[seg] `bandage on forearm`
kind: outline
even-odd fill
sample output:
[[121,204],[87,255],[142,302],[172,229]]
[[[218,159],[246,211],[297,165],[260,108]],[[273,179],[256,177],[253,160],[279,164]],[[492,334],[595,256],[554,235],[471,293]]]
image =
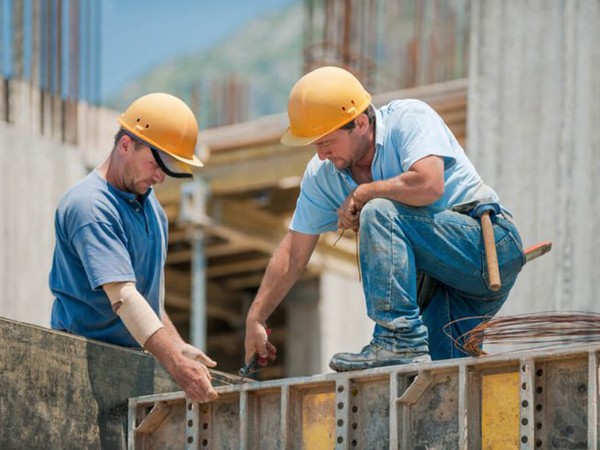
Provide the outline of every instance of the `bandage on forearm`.
[[124,282],[120,283],[110,283],[102,286],[107,295],[115,312],[122,320],[128,330],[137,342],[143,347],[148,339],[157,331],[164,326],[156,314],[145,299],[137,290],[133,282]]

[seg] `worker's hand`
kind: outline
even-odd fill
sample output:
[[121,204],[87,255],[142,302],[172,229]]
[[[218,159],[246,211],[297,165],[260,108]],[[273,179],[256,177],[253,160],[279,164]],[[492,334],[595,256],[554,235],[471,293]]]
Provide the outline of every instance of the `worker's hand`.
[[360,217],[360,211],[364,205],[355,194],[356,190],[355,190],[346,198],[344,202],[337,211],[338,217],[338,228],[343,230],[350,229],[357,233],[360,225],[359,221]]
[[245,362],[248,364],[255,354],[259,354],[259,364],[262,366],[266,366],[269,360],[271,361],[275,361],[277,351],[275,346],[268,341],[268,335],[266,327],[262,324],[258,322],[252,322],[246,324],[245,349]]
[[214,367],[218,364],[209,357],[206,354],[196,347],[192,345],[187,343],[183,343],[180,349],[181,353],[186,357],[191,360],[198,361],[209,367]]
[[165,366],[178,385],[183,389],[186,394],[193,402],[204,403],[215,400],[219,397],[217,393],[214,389],[211,383],[212,377],[206,365],[194,360],[189,359],[186,357],[180,357],[175,365],[171,367]]
[[[199,354],[207,359],[207,364],[212,366],[214,362],[199,350],[190,345],[186,345],[180,338],[174,340],[172,335],[163,327],[154,333],[146,342],[144,348],[154,355],[176,382],[185,392],[188,397],[194,402],[204,403],[217,399],[218,395],[211,384],[212,377],[206,365],[197,358]],[[188,355],[196,357],[192,360]]]

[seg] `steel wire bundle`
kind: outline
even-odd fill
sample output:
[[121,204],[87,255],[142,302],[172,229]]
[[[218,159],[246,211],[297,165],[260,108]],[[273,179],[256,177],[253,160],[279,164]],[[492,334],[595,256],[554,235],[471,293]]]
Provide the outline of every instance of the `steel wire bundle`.
[[[444,326],[443,332],[452,339],[456,347],[468,354],[475,356],[481,356],[487,354],[483,349],[483,344],[517,346],[532,348],[554,347],[584,343],[600,343],[600,313],[568,312],[543,312],[531,314],[495,317],[483,316],[469,317],[453,321]],[[454,340],[449,329],[461,322],[475,319],[484,321],[468,332],[461,335]]]

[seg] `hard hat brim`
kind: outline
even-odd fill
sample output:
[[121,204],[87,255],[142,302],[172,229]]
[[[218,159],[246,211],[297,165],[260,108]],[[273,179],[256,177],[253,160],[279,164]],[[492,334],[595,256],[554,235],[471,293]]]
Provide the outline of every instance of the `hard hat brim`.
[[193,174],[190,166],[174,158],[169,154],[156,149],[152,147],[150,147],[153,156],[157,164],[166,175],[176,178],[193,178]]
[[280,139],[280,142],[285,145],[293,147],[300,146],[306,146],[312,144],[319,139],[325,135],[325,134],[314,137],[305,137],[297,136],[292,133],[291,128],[288,128],[284,133]]

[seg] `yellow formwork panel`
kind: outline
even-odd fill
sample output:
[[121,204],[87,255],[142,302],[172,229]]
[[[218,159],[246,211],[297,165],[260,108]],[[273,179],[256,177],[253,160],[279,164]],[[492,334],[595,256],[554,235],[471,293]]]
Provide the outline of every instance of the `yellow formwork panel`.
[[510,372],[506,373],[490,374],[482,376],[482,414],[481,418],[482,450],[502,450],[519,448],[519,436],[520,430],[519,417],[520,411],[519,407],[520,397],[520,376],[518,372]]
[[335,392],[322,392],[320,393],[305,393],[302,399],[302,448],[306,449],[317,450],[325,449],[330,450],[335,447]]

